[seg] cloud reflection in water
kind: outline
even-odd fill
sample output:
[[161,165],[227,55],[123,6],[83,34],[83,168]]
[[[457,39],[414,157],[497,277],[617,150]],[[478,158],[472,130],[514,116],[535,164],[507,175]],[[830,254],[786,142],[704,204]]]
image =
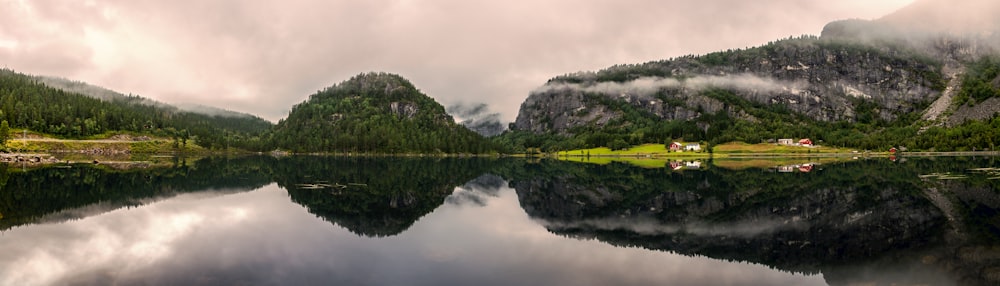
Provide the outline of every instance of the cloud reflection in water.
[[[136,208],[121,209],[88,218],[61,223],[23,226],[6,231],[0,239],[0,285],[83,284],[154,284],[187,285],[248,284],[255,285],[313,285],[317,284],[410,285],[638,285],[657,284],[710,285],[726,284],[743,285],[771,284],[824,285],[820,275],[805,276],[779,272],[765,266],[736,263],[635,248],[619,248],[594,240],[577,240],[552,234],[543,226],[530,219],[520,206],[515,192],[505,186],[478,197],[486,204],[447,203],[422,218],[401,235],[379,238],[362,237],[317,218],[300,205],[290,202],[285,191],[272,184],[256,191],[219,196],[185,195]],[[457,195],[477,187],[456,188]]]

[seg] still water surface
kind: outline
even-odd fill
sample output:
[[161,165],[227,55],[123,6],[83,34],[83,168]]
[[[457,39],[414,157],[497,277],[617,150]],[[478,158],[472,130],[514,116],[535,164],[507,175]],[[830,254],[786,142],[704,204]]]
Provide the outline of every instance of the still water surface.
[[996,166],[995,159],[956,158],[912,159],[905,163],[874,160],[810,165],[809,172],[786,172],[789,161],[765,167],[759,163],[706,162],[697,169],[641,168],[619,163],[604,165],[550,161],[463,159],[378,159],[303,157],[281,158],[254,157],[229,159],[214,158],[138,169],[118,169],[85,165],[3,170],[0,193],[0,285],[124,284],[187,285],[820,285],[853,283],[950,284],[990,284],[1000,280],[999,210],[1000,194],[993,169],[968,170]]

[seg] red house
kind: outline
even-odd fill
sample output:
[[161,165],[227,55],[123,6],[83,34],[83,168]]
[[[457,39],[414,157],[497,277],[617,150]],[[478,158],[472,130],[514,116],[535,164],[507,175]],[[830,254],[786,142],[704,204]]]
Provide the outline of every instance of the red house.
[[799,140],[799,144],[803,146],[812,146],[813,144],[813,143],[810,139],[806,138],[807,139],[803,139]]
[[668,147],[669,150],[672,151],[676,151],[683,150],[684,146],[679,142],[672,142]]

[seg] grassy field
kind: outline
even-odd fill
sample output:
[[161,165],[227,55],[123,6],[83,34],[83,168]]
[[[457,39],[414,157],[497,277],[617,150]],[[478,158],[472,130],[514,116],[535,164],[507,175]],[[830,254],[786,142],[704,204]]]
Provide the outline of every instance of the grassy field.
[[732,142],[715,146],[713,150],[716,153],[730,154],[737,153],[773,154],[826,153],[850,153],[857,150],[853,149],[818,146],[811,147],[782,145],[766,143],[754,144],[750,144],[739,142]]
[[606,147],[593,148],[589,149],[582,149],[567,151],[561,151],[556,154],[560,157],[574,157],[587,156],[598,157],[619,156],[642,157],[669,157],[688,158],[692,157],[697,158],[706,158],[712,155],[706,151],[696,152],[689,151],[683,152],[672,152],[668,150],[664,144],[645,144],[622,150],[612,150]]
[[8,152],[75,152],[109,154],[126,154],[130,153],[134,154],[145,153],[170,153],[177,152],[188,153],[207,152],[208,150],[189,141],[187,145],[175,147],[175,142],[168,139],[156,139],[144,141],[87,140],[71,140],[47,138],[35,138],[27,140],[15,139],[8,140],[2,148]]
[[[706,150],[698,152],[670,152],[664,144],[646,144],[623,150],[611,150],[605,147],[556,152],[558,159],[567,161],[596,164],[608,164],[612,162],[621,162],[645,168],[663,168],[673,161],[683,161],[712,158],[715,166],[728,169],[767,168],[779,166],[809,163],[832,163],[847,160],[851,160],[854,149],[817,146],[812,147],[780,145],[764,143],[758,144],[748,144],[740,142],[734,142],[715,146],[711,153]],[[809,155],[818,155],[821,157],[813,157]]]
[[[843,156],[819,157],[812,158],[795,156],[797,157],[774,157],[752,158],[717,158],[712,160],[710,164],[715,167],[733,170],[758,169],[766,169],[781,166],[794,165],[798,165],[810,163],[815,164],[831,164],[853,160],[853,157]],[[583,163],[603,165],[615,162],[624,163],[639,167],[652,169],[665,168],[673,161],[684,161],[701,160],[698,158],[692,158],[688,159],[680,158],[665,158],[659,157],[655,158],[635,157],[593,156],[592,157],[578,156],[570,156],[566,157],[559,157],[560,160]]]
[[725,157],[729,154],[762,154],[766,155],[781,154],[849,154],[855,151],[854,149],[817,146],[810,147],[781,145],[765,143],[755,144],[748,144],[740,142],[733,142],[714,146],[711,153],[706,150],[694,152],[695,151],[670,152],[664,144],[645,144],[622,150],[612,150],[606,147],[561,151],[555,154],[560,157],[654,157],[683,158],[703,158],[712,157],[716,158]]

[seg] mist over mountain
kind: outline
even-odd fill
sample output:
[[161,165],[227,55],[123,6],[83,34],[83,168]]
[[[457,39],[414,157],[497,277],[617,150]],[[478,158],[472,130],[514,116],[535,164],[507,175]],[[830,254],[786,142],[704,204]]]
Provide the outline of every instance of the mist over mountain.
[[[900,144],[922,148],[991,148],[1000,141],[964,139],[949,130],[987,124],[1000,109],[1000,69],[997,64],[1000,23],[994,15],[1000,15],[1000,4],[994,1],[975,0],[957,1],[923,0],[876,20],[845,20],[832,22],[824,27],[821,36],[806,35],[776,40],[758,47],[687,56],[638,64],[623,64],[592,72],[578,72],[555,77],[531,93],[521,106],[512,131],[529,133],[550,139],[523,141],[531,146],[560,150],[587,147],[664,142],[673,139],[719,143],[734,141],[754,143],[789,137],[809,137],[837,145],[879,149]],[[943,141],[959,143],[945,146],[937,143]]]
[[822,29],[822,37],[883,46],[901,46],[919,51],[943,60],[968,61],[987,55],[996,54],[1000,49],[1000,19],[994,16],[1000,12],[1000,2],[985,0],[962,0],[954,1],[932,0],[918,0],[912,4],[886,16],[873,20],[852,19],[832,22]]
[[458,123],[483,136],[490,137],[498,135],[507,130],[506,125],[501,122],[501,114],[496,112],[491,112],[487,104],[481,103],[472,105],[460,104],[454,104],[447,107],[446,112],[452,115]]

